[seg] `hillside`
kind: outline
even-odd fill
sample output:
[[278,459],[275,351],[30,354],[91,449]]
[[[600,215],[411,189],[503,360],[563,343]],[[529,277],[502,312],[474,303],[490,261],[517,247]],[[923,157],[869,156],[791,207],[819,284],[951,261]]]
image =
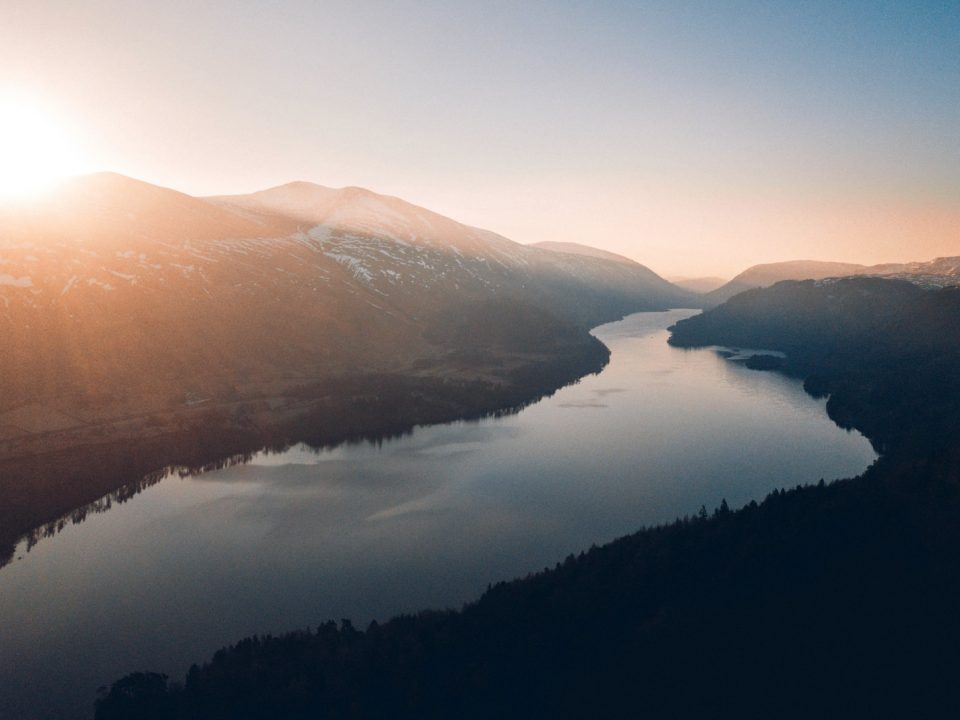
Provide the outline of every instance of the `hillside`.
[[441,285],[446,278],[454,281],[445,288],[461,296],[471,291],[471,285],[456,276],[466,270],[473,278],[481,278],[485,291],[528,294],[530,300],[588,328],[600,320],[624,314],[615,307],[647,309],[694,305],[692,294],[672,285],[642,265],[613,254],[579,245],[579,253],[568,250],[575,244],[559,243],[521,245],[492,232],[467,226],[395,197],[379,195],[363,188],[332,189],[308,183],[297,182],[244,196],[210,198],[220,206],[291,217],[306,226],[314,227],[313,236],[323,243],[325,252],[351,264],[359,273],[370,273],[372,268],[383,267],[384,258],[392,253],[398,266],[384,268],[412,280],[416,292]]
[[867,271],[867,266],[856,264],[802,260],[754,265],[736,276],[724,285],[708,293],[703,299],[709,308],[718,305],[739,293],[756,287],[766,287],[785,280],[812,280],[861,274]]
[[774,492],[763,501],[733,511],[726,505],[574,555],[537,574],[495,586],[460,611],[425,612],[357,630],[347,620],[277,637],[252,637],[224,649],[188,673],[184,684],[169,684],[164,676],[140,672],[120,680],[97,700],[97,720],[146,717],[178,719],[245,717],[249,718],[634,717],[951,717],[960,710],[953,679],[960,666],[955,648],[960,636],[956,607],[960,599],[960,373],[960,289],[925,290],[906,282],[865,277],[821,282],[788,282],[744,293],[723,306],[675,325],[674,345],[743,344],[789,351],[790,370],[804,376],[811,391],[830,393],[829,411],[839,422],[862,429],[884,455],[861,478]]
[[793,261],[752,266],[722,286],[708,293],[704,298],[705,307],[716,307],[740,292],[759,287],[768,287],[784,280],[817,280],[831,278],[857,276],[867,276],[906,280],[928,288],[945,287],[960,284],[960,257],[944,257],[925,262],[893,263],[868,266],[856,264],[814,261]]
[[818,281],[784,281],[770,288],[749,290],[733,298],[724,305],[675,324],[670,343],[681,348],[720,345],[771,349],[786,353],[784,370],[804,378],[808,391],[829,397],[826,410],[840,426],[858,428],[885,454],[949,449],[960,443],[960,288],[928,290],[905,280],[865,277]]
[[246,196],[201,199],[112,173],[76,178],[46,200],[0,208],[0,330],[6,339],[0,348],[0,552],[17,537],[167,465],[212,462],[226,455],[309,436],[319,442],[375,431],[394,431],[428,419],[449,419],[518,405],[602,366],[607,354],[586,329],[631,312],[683,305],[692,299],[639,266],[530,248],[399,200],[354,187],[336,190],[299,182]]
[[529,247],[534,247],[557,252],[609,260],[622,263],[639,265],[634,261],[621,255],[579,243],[551,241],[544,241],[530,244]]
[[926,262],[915,262],[898,265],[873,266],[871,274],[896,279],[905,279],[927,288],[940,288],[960,285],[960,257],[952,256],[939,258]]

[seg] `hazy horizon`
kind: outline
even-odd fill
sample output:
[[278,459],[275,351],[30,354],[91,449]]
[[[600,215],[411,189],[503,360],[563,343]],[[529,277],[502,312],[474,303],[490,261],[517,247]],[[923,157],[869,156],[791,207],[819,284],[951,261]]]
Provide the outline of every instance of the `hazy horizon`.
[[[0,46],[0,118],[34,107],[55,123],[61,145],[50,167],[71,172],[109,170],[198,196],[245,193],[301,179],[333,187],[358,186],[394,196],[526,244],[544,241],[581,242],[633,258],[666,276],[734,275],[752,264],[800,259],[864,263],[899,262],[960,254],[960,157],[955,130],[960,111],[960,7],[931,2],[901,3],[711,4],[473,5],[462,3],[287,3],[281,8],[253,2],[134,4],[109,1],[81,8],[62,1],[38,4],[4,0],[7,28]],[[23,164],[32,160],[9,117],[3,137]]]
[[818,717],[958,717],[960,562],[960,0],[285,0],[0,0],[0,720],[247,720],[597,717]]

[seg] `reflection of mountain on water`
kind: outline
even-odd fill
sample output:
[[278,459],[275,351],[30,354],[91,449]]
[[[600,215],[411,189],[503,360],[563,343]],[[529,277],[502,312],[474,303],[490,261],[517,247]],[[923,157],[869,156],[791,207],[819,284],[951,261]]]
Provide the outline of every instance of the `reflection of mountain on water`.
[[[606,362],[607,350],[600,345],[599,351],[555,360],[537,380],[522,384],[453,383],[421,378],[384,377],[364,379],[365,402],[356,402],[355,388],[349,386],[332,406],[329,398],[293,423],[264,429],[208,426],[192,428],[190,432],[132,446],[126,442],[111,446],[88,447],[0,467],[0,483],[9,502],[0,507],[0,567],[13,560],[20,542],[27,552],[43,539],[52,537],[69,525],[82,523],[88,516],[104,513],[168,477],[198,475],[252,461],[259,454],[265,459],[300,445],[302,451],[318,455],[340,446],[366,444],[380,447],[386,442],[410,435],[418,425],[457,421],[472,422],[516,413],[588,373],[598,372]],[[438,454],[457,452],[457,448],[439,448],[423,451]],[[55,517],[38,525],[33,519],[51,516]]]
[[[91,515],[95,515],[107,512],[116,504],[120,504],[132,498],[147,488],[160,482],[174,473],[175,469],[169,468],[148,475],[135,482],[128,483],[95,501],[75,509],[69,513],[40,527],[34,528],[23,535],[19,540],[25,544],[25,551],[29,552],[40,540],[53,537],[67,526],[82,523]],[[16,549],[14,546],[7,555],[0,558],[0,566],[12,560]]]

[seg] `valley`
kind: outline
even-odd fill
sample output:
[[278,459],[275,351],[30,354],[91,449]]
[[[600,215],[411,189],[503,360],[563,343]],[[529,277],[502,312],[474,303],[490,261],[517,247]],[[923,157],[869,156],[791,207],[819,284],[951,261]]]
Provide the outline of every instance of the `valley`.
[[349,2],[0,0],[0,720],[864,720],[960,718],[960,155],[960,1],[496,3],[353,0]]
[[695,305],[697,299],[637,263],[526,247],[402,201],[358,188],[333,189],[299,182],[244,196],[197,198],[108,172],[72,180],[50,198],[0,210],[0,279],[0,327],[8,341],[0,346],[0,557],[6,561],[19,537],[54,533],[70,513],[82,515],[101,497],[172,467],[200,467],[260,449],[307,441],[320,445],[405,431],[415,425],[483,415],[526,404],[583,375],[601,370],[609,353],[587,332],[590,327],[635,311]]
[[[714,310],[672,322],[670,340],[680,366],[710,357],[733,376],[763,383],[787,376],[744,367],[735,349],[764,348],[784,354],[780,365],[839,426],[861,430],[881,456],[858,476],[832,482],[786,479],[800,463],[780,455],[772,476],[784,481],[760,500],[705,503],[698,513],[646,528],[544,567],[541,571],[498,583],[459,610],[422,611],[359,627],[347,621],[281,634],[252,636],[225,647],[187,673],[183,685],[151,672],[127,675],[98,700],[98,720],[133,718],[143,709],[156,710],[161,718],[226,718],[239,708],[254,719],[312,711],[332,718],[349,711],[364,717],[470,717],[563,714],[623,717],[642,709],[658,717],[781,717],[906,715],[940,717],[956,713],[956,604],[960,594],[960,570],[957,563],[960,462],[957,452],[960,295],[955,288],[928,289],[900,280],[855,277],[779,284],[743,293]],[[747,463],[736,474],[744,478],[767,451],[799,450],[802,457],[822,459],[830,454],[825,443],[805,451],[793,431],[779,437],[736,442],[735,453]],[[730,430],[745,426],[743,417],[695,392]],[[694,456],[706,438],[688,438],[680,450],[685,461]],[[624,476],[641,483],[647,464],[634,461]],[[632,443],[651,434],[650,424],[628,430]],[[657,421],[676,429],[668,413],[656,409]],[[775,432],[783,424],[767,417],[759,425]],[[750,691],[735,690],[746,676]]]
[[[636,314],[593,331],[611,354],[600,373],[565,379],[545,373],[552,365],[540,364],[520,386],[545,389],[543,400],[511,408],[509,396],[469,391],[443,407],[408,404],[426,388],[410,383],[377,390],[383,400],[359,414],[356,407],[333,408],[299,427],[303,444],[267,444],[201,467],[180,467],[124,487],[17,544],[11,562],[0,570],[0,614],[10,622],[0,630],[0,643],[12,653],[0,659],[0,706],[76,709],[79,717],[89,708],[93,689],[134,668],[150,668],[177,678],[218,647],[254,632],[277,632],[348,616],[358,626],[427,607],[455,607],[476,597],[488,583],[523,574],[647,524],[662,523],[725,499],[736,508],[782,484],[852,476],[870,464],[876,455],[864,437],[838,429],[797,381],[732,365],[711,350],[689,352],[669,347],[665,327],[692,313],[682,310]],[[402,429],[385,425],[406,408],[430,423]],[[63,676],[52,690],[41,670],[44,657],[56,657]],[[353,425],[368,432],[345,443],[323,443]],[[38,622],[59,630],[38,646],[31,628]],[[62,593],[44,596],[39,577],[55,578]],[[74,465],[74,472],[102,473],[104,464]],[[492,411],[483,418],[470,411],[486,401]],[[103,633],[97,617],[109,616],[110,633]],[[88,597],[80,607],[63,598]],[[378,387],[366,377],[356,387]]]
[[[4,211],[0,321],[15,341],[0,350],[0,602],[8,619],[27,606],[57,625],[72,616],[84,628],[91,620],[35,597],[37,572],[71,584],[70,596],[99,593],[87,582],[127,575],[123,597],[136,596],[137,616],[113,610],[126,644],[145,653],[123,654],[85,635],[87,661],[48,700],[39,665],[49,644],[3,692],[20,709],[45,702],[65,716],[83,717],[83,688],[160,657],[168,673],[257,627],[281,632],[315,606],[314,588],[340,572],[362,545],[377,562],[341,579],[347,595],[328,597],[326,612],[368,619],[469,601],[483,584],[515,575],[582,546],[683,515],[705,500],[742,518],[770,488],[857,475],[880,453],[867,477],[898,477],[918,461],[952,474],[954,360],[956,263],[950,258],[803,281],[777,281],[778,274],[809,274],[809,264],[788,264],[748,276],[773,287],[747,289],[699,316],[718,289],[702,295],[672,284],[628,258],[575,243],[522,245],[370,190],[293,183],[249,195],[196,198],[113,174],[75,179],[53,203]],[[163,610],[187,597],[199,571],[216,604],[235,597],[231,584],[242,575],[252,604],[221,611],[236,618],[228,625],[194,607],[184,637]],[[403,563],[453,542],[453,517],[488,549],[503,541],[525,548],[519,555],[503,545],[495,568],[462,548],[439,564]],[[383,563],[392,564],[402,585],[444,588],[447,574],[460,576],[455,592],[405,595],[397,586],[395,604],[363,604],[361,588],[382,575]],[[280,540],[272,572],[261,537],[245,553],[259,563],[245,570],[235,554],[245,536],[265,523],[275,540],[297,530],[303,549]],[[314,552],[329,552],[335,532],[357,541],[299,585]],[[151,646],[138,627],[143,612],[165,631],[165,641]],[[29,657],[30,634],[11,631],[1,641]],[[456,489],[476,468],[485,468],[476,496]],[[98,556],[84,545],[127,548],[129,560]],[[178,601],[142,579],[156,566]],[[601,446],[614,473],[591,484]],[[137,717],[103,698],[98,717]],[[566,413],[601,413],[572,432]],[[308,525],[276,526],[279,518],[297,516],[311,507]],[[218,512],[239,503],[256,523]],[[303,468],[334,469],[333,486]],[[286,700],[262,691],[262,713]],[[519,428],[537,439],[535,447],[516,447]],[[447,437],[437,461],[425,438]],[[517,502],[514,472],[521,472],[527,502]],[[741,348],[779,352],[740,361]],[[379,554],[393,542],[406,550],[388,561]],[[240,479],[241,494],[217,483],[219,477]],[[369,502],[362,480],[383,484]],[[891,391],[891,372],[911,379]],[[215,589],[220,566],[235,568]],[[816,274],[851,270],[826,263]],[[587,607],[612,612],[593,595]],[[689,534],[689,518],[670,533]],[[454,678],[457,698],[471,696]],[[338,457],[329,467],[310,458]]]

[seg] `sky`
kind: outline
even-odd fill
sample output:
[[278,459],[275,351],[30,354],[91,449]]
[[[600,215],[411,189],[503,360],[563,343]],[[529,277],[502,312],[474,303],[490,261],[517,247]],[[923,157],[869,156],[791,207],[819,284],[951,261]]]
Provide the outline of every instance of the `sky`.
[[525,243],[548,240],[581,242],[627,255],[668,276],[732,275],[754,263],[808,258],[870,263],[960,255],[960,1],[626,2],[485,2],[177,0],[0,0],[0,97],[28,98],[55,116],[81,151],[85,170],[111,170],[197,195],[247,192],[299,179],[336,187],[356,185],[391,194]]

